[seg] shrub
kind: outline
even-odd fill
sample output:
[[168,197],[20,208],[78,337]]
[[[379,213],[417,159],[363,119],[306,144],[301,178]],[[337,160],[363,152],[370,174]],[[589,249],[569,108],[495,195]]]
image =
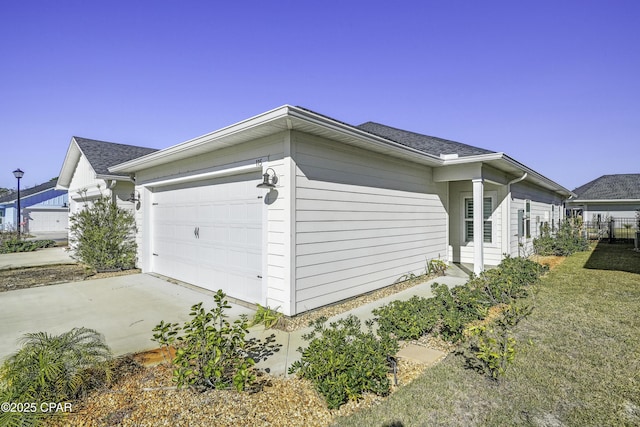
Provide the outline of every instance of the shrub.
[[468,368],[473,369],[496,380],[505,373],[507,366],[514,361],[516,351],[515,349],[516,341],[507,329],[499,325],[486,325],[470,327],[470,337],[466,348],[459,352],[465,357],[466,363]]
[[447,270],[448,266],[445,262],[439,259],[434,259],[428,261],[426,269],[426,273],[430,275],[430,274],[434,274],[439,276],[444,275],[445,271]]
[[[79,397],[93,387],[109,382],[111,375],[111,352],[100,336],[95,330],[84,328],[76,328],[55,337],[44,332],[25,334],[22,348],[4,362],[0,370],[0,402],[61,402]],[[32,408],[36,412],[0,412],[0,425],[22,425],[37,424],[43,415],[39,404]]]
[[252,321],[252,325],[263,324],[267,330],[278,325],[283,317],[283,314],[277,311],[277,309],[272,309],[268,306],[264,307],[260,304],[256,304],[256,312]]
[[178,387],[190,386],[199,389],[213,388],[218,389],[234,388],[238,391],[242,391],[256,379],[252,368],[255,362],[247,353],[248,342],[244,339],[248,331],[248,318],[244,315],[232,324],[226,318],[225,310],[230,308],[223,292],[219,289],[214,297],[215,307],[206,312],[201,302],[191,307],[190,315],[192,319],[179,328],[178,324],[161,322],[152,330],[157,333],[151,338],[163,347],[175,345],[176,355],[172,362],[175,366],[173,378]]
[[416,339],[432,330],[437,324],[439,317],[439,312],[436,308],[433,300],[428,299],[416,296],[406,301],[395,300],[384,306],[377,308],[372,311],[376,318],[378,325],[378,329],[381,333],[388,334],[392,334],[399,339]]
[[545,256],[550,255],[563,256],[567,256],[577,252],[588,250],[589,246],[588,242],[582,234],[581,226],[578,221],[569,219],[561,223],[555,235],[552,235],[549,226],[545,224],[541,228],[541,233],[540,237],[534,239],[533,244],[535,252],[539,255]]
[[509,305],[518,299],[528,297],[528,286],[537,282],[541,274],[546,270],[537,263],[521,258],[512,258],[507,256],[496,269],[484,271],[479,276],[474,276],[464,285],[449,289],[446,285],[434,283],[432,287],[433,297],[427,299],[414,296],[409,301],[394,301],[382,307],[373,310],[380,331],[393,335],[399,339],[416,339],[428,333],[438,334],[446,341],[455,342],[461,339],[466,324],[486,317],[489,308],[499,304]]
[[[521,257],[513,257],[506,255],[499,265],[498,268],[501,272],[514,282],[515,282],[518,287],[523,287],[537,283],[539,279],[548,269],[548,267],[528,259]],[[513,295],[513,297],[517,297],[519,295]]]
[[107,196],[102,196],[93,202],[85,204],[85,208],[70,217],[70,246],[73,258],[92,267],[97,270],[122,269],[130,269],[135,266],[137,246],[135,240],[135,218],[131,212],[120,207]]
[[30,252],[35,251],[39,249],[51,247],[55,246],[55,241],[51,240],[24,240],[20,238],[16,235],[2,239],[0,246],[0,253]]
[[381,395],[388,395],[390,388],[390,382],[387,376],[389,369],[386,356],[394,355],[398,350],[397,342],[384,333],[380,339],[372,332],[372,322],[367,322],[367,332],[362,332],[360,320],[352,314],[348,317],[326,325],[327,318],[321,318],[312,323],[313,330],[302,337],[310,343],[306,349],[298,348],[302,355],[301,360],[294,362],[289,369],[290,374],[296,373],[300,376],[311,380],[319,393],[323,395],[330,409],[336,409],[349,400],[358,400],[366,391]]

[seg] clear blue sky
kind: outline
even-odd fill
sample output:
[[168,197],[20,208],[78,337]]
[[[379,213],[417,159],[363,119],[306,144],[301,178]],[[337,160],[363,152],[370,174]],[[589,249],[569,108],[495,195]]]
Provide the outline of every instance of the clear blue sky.
[[351,124],[372,121],[503,152],[570,189],[608,173],[640,173],[640,1],[539,1],[299,1],[99,1],[0,1],[0,187],[16,187],[12,172],[17,166],[24,170],[23,187],[36,185],[58,175],[72,135],[163,149],[284,104],[299,105]]

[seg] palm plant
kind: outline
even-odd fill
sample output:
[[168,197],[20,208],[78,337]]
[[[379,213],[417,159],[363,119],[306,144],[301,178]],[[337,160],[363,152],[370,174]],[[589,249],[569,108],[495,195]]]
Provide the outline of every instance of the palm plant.
[[[0,402],[61,402],[79,397],[87,392],[92,386],[109,382],[111,377],[110,363],[112,359],[111,351],[97,331],[86,328],[76,328],[57,336],[42,332],[25,334],[22,340],[22,347],[5,361],[0,369]],[[0,416],[0,425],[36,425],[41,417],[42,413],[22,413],[2,412]]]

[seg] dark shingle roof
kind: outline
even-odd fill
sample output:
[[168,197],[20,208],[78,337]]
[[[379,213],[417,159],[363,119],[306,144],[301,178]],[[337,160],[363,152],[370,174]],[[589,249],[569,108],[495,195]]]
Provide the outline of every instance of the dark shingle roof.
[[436,137],[421,134],[403,130],[387,126],[373,122],[367,122],[356,127],[367,132],[393,141],[398,143],[439,157],[442,154],[456,154],[460,157],[495,153],[495,152],[461,143]]
[[[31,195],[45,191],[49,189],[55,188],[56,184],[56,179],[54,179],[45,183],[37,185],[33,187],[20,190],[20,195],[21,199],[22,199]],[[17,199],[17,192],[11,192],[0,197],[0,203],[12,202]]]
[[610,200],[623,199],[640,200],[640,174],[618,174],[614,175],[605,175],[598,178],[573,190],[578,196],[577,200]]
[[115,143],[95,140],[78,137],[74,137],[80,149],[98,175],[120,175],[109,172],[108,168],[115,165],[158,151],[157,149]]

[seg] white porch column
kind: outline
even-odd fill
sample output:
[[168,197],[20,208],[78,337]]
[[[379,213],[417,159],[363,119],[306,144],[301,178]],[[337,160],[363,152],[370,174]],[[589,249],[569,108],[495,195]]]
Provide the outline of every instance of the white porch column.
[[474,267],[474,273],[478,274],[484,270],[484,252],[483,248],[484,238],[484,220],[483,209],[484,189],[483,178],[472,179],[473,187],[473,227]]

